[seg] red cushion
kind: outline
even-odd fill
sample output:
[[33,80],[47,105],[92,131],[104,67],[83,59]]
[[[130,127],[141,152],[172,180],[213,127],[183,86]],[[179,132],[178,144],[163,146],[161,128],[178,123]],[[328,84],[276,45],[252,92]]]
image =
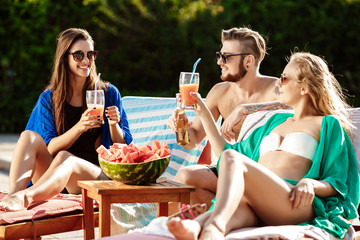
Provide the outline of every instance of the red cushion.
[[138,233],[127,233],[129,234],[124,234],[113,236],[101,238],[101,239],[106,240],[139,240],[137,239],[146,240],[166,240],[175,239],[163,236],[146,234]]
[[[12,212],[0,211],[0,224],[5,224],[28,220],[57,215],[77,210],[83,210],[82,203],[82,199],[81,195],[70,195],[62,194],[45,201],[38,203],[29,206],[27,210]],[[0,193],[0,200],[7,194],[5,193]],[[97,204],[93,206],[97,208]]]

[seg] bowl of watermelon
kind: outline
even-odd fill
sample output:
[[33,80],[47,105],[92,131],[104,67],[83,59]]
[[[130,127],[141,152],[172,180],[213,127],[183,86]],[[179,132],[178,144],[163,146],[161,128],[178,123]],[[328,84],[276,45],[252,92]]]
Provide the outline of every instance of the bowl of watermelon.
[[101,145],[96,151],[98,152],[100,166],[104,173],[111,179],[127,184],[139,185],[143,184],[156,182],[156,180],[166,169],[170,161],[171,156],[170,153],[170,148],[164,141],[162,146],[158,140],[153,140],[152,146],[146,145],[140,145],[136,146],[132,143],[128,145],[115,143],[108,149]]

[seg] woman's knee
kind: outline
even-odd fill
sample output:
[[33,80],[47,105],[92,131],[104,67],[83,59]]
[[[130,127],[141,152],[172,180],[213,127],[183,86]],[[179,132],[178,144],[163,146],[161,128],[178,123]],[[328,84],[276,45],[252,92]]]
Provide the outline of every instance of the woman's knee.
[[238,167],[246,167],[247,163],[252,160],[250,159],[246,156],[232,149],[227,149],[222,153],[220,161],[220,167],[222,166],[226,166],[231,168]]
[[23,142],[27,144],[46,144],[41,136],[41,135],[34,131],[28,130],[24,130],[20,135],[19,141]]
[[238,155],[240,154],[234,150],[230,149],[226,149],[228,150],[223,151],[221,155],[221,160],[220,164],[226,164],[226,165],[239,163],[241,161]]

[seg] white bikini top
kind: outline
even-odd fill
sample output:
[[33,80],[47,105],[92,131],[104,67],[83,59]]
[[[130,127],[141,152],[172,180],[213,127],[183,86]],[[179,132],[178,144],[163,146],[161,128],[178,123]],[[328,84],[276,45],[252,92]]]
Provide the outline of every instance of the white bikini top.
[[283,140],[280,145],[280,135],[272,132],[268,136],[264,137],[260,145],[260,156],[261,156],[270,151],[282,150],[287,152],[301,156],[308,159],[312,161],[314,157],[319,143],[310,135],[306,133],[302,132],[296,132],[290,133],[285,136]]

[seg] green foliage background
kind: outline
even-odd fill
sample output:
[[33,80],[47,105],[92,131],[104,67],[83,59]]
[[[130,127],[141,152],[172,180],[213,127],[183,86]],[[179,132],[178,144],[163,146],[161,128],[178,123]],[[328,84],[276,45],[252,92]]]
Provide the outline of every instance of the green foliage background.
[[47,85],[51,74],[57,34],[68,27],[78,27],[87,29],[93,37],[100,54],[96,61],[97,67],[103,78],[117,86],[123,96],[133,95],[146,96],[174,96],[178,89],[178,78],[180,71],[191,71],[194,62],[201,57],[197,70],[201,76],[200,91],[204,97],[212,86],[219,81],[220,70],[216,63],[215,52],[221,48],[220,36],[221,30],[233,27],[250,26],[268,39],[269,54],[262,63],[261,70],[262,74],[279,76],[286,64],[285,58],[296,47],[325,57],[343,88],[348,90],[350,105],[360,106],[359,96],[360,88],[356,80],[360,78],[360,70],[357,66],[360,49],[357,45],[360,41],[359,28],[360,0],[259,0],[255,1],[235,0],[96,0],[1,0],[0,8],[0,133],[10,133],[21,132],[24,128],[30,113],[39,95]]

